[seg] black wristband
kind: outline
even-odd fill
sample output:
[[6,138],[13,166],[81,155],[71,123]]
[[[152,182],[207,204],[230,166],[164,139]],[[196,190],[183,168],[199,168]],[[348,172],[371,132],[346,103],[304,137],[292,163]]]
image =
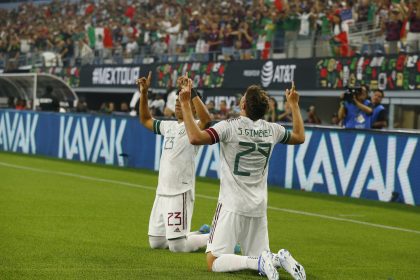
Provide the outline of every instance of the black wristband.
[[192,88],[191,91],[191,101],[194,97],[198,96],[197,91],[195,88]]

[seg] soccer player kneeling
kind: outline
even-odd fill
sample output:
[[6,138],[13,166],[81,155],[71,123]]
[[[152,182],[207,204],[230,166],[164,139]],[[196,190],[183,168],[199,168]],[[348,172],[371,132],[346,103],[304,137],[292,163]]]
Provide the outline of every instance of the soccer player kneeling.
[[[214,126],[203,131],[194,121],[189,100],[193,81],[189,80],[188,85],[183,86],[180,95],[181,106],[185,125],[191,144],[198,145],[220,143],[220,177],[221,181],[218,203],[214,217],[206,250],[208,269],[215,272],[227,272],[248,269],[253,269],[273,280],[277,280],[279,276],[277,268],[282,267],[296,279],[302,280],[306,279],[305,270],[290,254],[287,250],[283,249],[276,254],[270,253],[267,223],[267,182],[268,164],[275,144],[279,143],[292,145],[303,143],[305,139],[304,128],[299,106],[299,96],[292,85],[292,90],[286,90],[285,94],[287,101],[291,106],[293,119],[293,131],[289,131],[279,124],[266,122],[263,118],[268,108],[268,97],[265,91],[258,86],[249,86],[240,102],[241,113],[240,117],[219,122]],[[238,241],[244,256],[231,254]]]
[[[148,76],[137,79],[140,95],[139,115],[141,123],[147,128],[155,133],[164,136],[163,149],[160,161],[158,185],[155,199],[149,222],[149,228],[148,232],[150,247],[154,249],[163,249],[168,248],[173,252],[190,252],[195,251],[205,246],[209,235],[205,225],[198,232],[190,232],[194,201],[195,179],[195,157],[199,148],[190,144],[186,133],[179,101],[177,99],[175,112],[177,120],[160,121],[152,118],[148,106],[147,96],[151,81],[151,71]],[[190,101],[199,118],[196,124],[200,129],[206,128],[210,122],[210,116],[199,95],[196,92]],[[177,83],[184,83],[189,78],[181,77]]]

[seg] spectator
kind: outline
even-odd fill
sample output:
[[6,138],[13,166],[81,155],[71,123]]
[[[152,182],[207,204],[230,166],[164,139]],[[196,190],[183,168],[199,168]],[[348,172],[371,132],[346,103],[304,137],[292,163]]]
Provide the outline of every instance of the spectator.
[[317,57],[326,57],[331,55],[331,50],[330,41],[333,35],[332,32],[332,27],[331,22],[327,13],[325,5],[321,1],[317,1],[314,8],[316,15],[316,32],[314,48],[315,46],[315,53]]
[[25,110],[27,109],[26,104],[26,100],[21,98],[18,98],[17,102],[16,103],[15,109],[18,110]]
[[32,50],[32,46],[33,42],[29,35],[27,34],[23,34],[20,39],[20,53],[24,55],[29,55],[31,50]]
[[177,34],[176,43],[176,52],[179,53],[184,53],[186,50],[186,44],[188,36],[188,31],[186,30],[182,30]]
[[198,59],[201,60],[207,61],[208,60],[208,56],[209,46],[206,40],[205,39],[205,35],[204,33],[200,33],[199,38],[196,43],[195,50],[195,51],[198,55]]
[[111,25],[108,23],[103,29],[103,39],[104,55],[106,58],[110,57],[112,53],[112,49],[114,46],[111,30]]
[[384,31],[385,29],[386,35],[385,40],[387,41],[388,47],[388,54],[394,54],[398,53],[398,45],[401,38],[401,32],[403,27],[403,23],[401,13],[400,7],[394,6],[393,5],[391,9],[390,18],[385,22],[384,22],[382,27]]
[[216,110],[214,101],[211,100],[207,102],[206,106],[209,113],[211,117],[211,119],[215,119],[218,114],[218,110]]
[[239,28],[239,39],[241,43],[240,51],[240,58],[244,60],[248,60],[252,58],[252,51],[251,51],[253,39],[253,35],[249,26],[247,22],[242,22]]
[[410,52],[415,53],[420,51],[420,1],[417,0],[415,5],[414,3],[413,6],[409,15],[408,21],[409,25],[409,29],[407,35],[407,44]]
[[196,46],[196,43],[199,38],[200,30],[199,31],[200,22],[199,15],[200,13],[196,10],[192,12],[192,16],[190,19],[188,29],[188,35],[187,39],[188,49],[187,51],[190,53],[194,51]]
[[94,54],[92,49],[90,48],[88,44],[86,44],[83,40],[79,40],[78,42],[79,56],[81,65],[92,64],[94,58]]
[[11,37],[9,44],[7,48],[8,60],[8,64],[6,67],[6,69],[11,70],[16,69],[18,66],[18,61],[20,50],[20,43],[16,35]]
[[108,104],[108,108],[109,112],[107,112],[111,114],[115,112],[115,103],[113,102],[109,102]]
[[228,118],[230,113],[225,100],[221,100],[219,104],[219,110],[215,118],[219,120],[224,120]]
[[230,105],[230,109],[229,118],[235,118],[240,116],[240,112],[241,110],[240,105],[240,101],[242,97],[242,94],[236,94],[236,96],[235,101],[232,101]]
[[[169,36],[168,50],[168,54],[172,55],[176,53],[177,41],[178,33],[180,33],[181,29],[181,25],[178,19],[179,18],[174,17],[166,26],[165,30],[166,32]],[[163,24],[162,25],[165,27]]]
[[368,99],[368,86],[363,86],[352,95],[347,95],[350,96],[350,100],[345,100],[345,94],[342,94],[341,98],[340,107],[338,113],[338,117],[341,122],[345,128],[371,128],[371,117],[373,111],[371,107],[371,103]]
[[357,7],[357,22],[360,23],[365,23],[368,21],[369,13],[370,8],[371,4],[369,0],[364,0],[360,1],[358,6]]
[[71,40],[71,38],[69,38],[65,41],[61,39],[60,38],[57,42],[57,46],[59,50],[60,57],[63,63],[63,67],[67,67],[72,65],[72,61],[74,54],[74,48],[73,43]]
[[278,117],[278,121],[283,122],[291,122],[293,121],[292,116],[292,111],[290,107],[290,106],[286,100],[284,103],[284,111],[280,111]]
[[152,109],[152,115],[155,116],[163,116],[164,109],[165,105],[165,101],[163,100],[163,96],[160,94],[156,94],[154,99],[151,103],[150,105],[150,109]]
[[348,33],[349,29],[347,23],[343,22],[340,15],[340,11],[336,10],[332,16],[331,18],[333,29],[333,33],[334,35],[331,41],[332,48],[334,56],[350,56],[351,54],[348,38]]
[[221,39],[222,53],[225,61],[228,61],[232,59],[234,54],[234,43],[235,39],[238,35],[238,31],[233,31],[232,28],[231,24],[227,23],[220,31],[220,35],[219,35]]
[[165,43],[165,39],[164,37],[160,37],[159,39],[154,42],[152,46],[152,50],[153,54],[157,55],[158,56],[166,53],[167,51],[167,44]]
[[308,108],[307,113],[307,119],[303,122],[307,123],[314,124],[321,124],[321,120],[316,113],[316,110],[314,105],[312,105]]
[[340,121],[338,117],[338,114],[336,113],[334,113],[331,118],[330,124],[335,126],[339,126],[340,125]]
[[217,59],[217,55],[220,50],[221,39],[220,38],[220,31],[219,31],[217,23],[213,23],[212,22],[211,27],[208,31],[207,36],[207,43],[208,43],[211,60],[215,60]]
[[132,58],[134,54],[138,52],[138,45],[136,39],[132,36],[131,36],[128,43],[127,42],[126,49],[125,57],[130,58]]
[[76,107],[76,112],[79,113],[86,113],[90,110],[88,110],[88,106],[86,100],[84,99],[79,99],[79,100]]
[[54,95],[53,94],[53,87],[51,86],[47,86],[44,94],[39,100],[39,108],[43,111],[51,111],[58,112],[59,110],[59,102],[56,96]]
[[103,114],[107,114],[111,113],[110,109],[109,108],[109,104],[105,102],[103,102],[100,107],[99,112]]
[[375,90],[371,99],[373,112],[372,111],[371,127],[375,129],[382,129],[387,127],[387,119],[385,107],[381,104],[382,100],[384,97],[384,93],[382,90],[376,89],[378,90]]
[[288,5],[285,16],[284,14],[283,28],[285,31],[286,54],[288,58],[292,57],[296,57],[297,53],[297,42],[298,34],[300,26],[300,21],[297,13],[297,9],[296,4],[292,3],[293,4]]
[[104,57],[104,53],[103,36],[99,34],[95,40],[95,52],[97,56],[101,59]]
[[276,100],[272,97],[270,97],[269,100],[269,109],[265,116],[265,120],[271,122],[277,122],[278,120],[278,118],[281,112],[280,111],[278,108],[278,104]]
[[266,16],[262,19],[263,29],[259,33],[264,35],[264,40],[265,41],[261,40],[262,45],[258,46],[262,49],[260,57],[262,59],[269,59],[271,49],[277,44],[279,40],[283,40],[283,38],[276,38],[279,37],[283,37],[283,32],[278,32],[279,26],[279,18],[277,12],[273,12],[269,13],[267,10]]
[[7,53],[7,46],[8,48],[6,41],[1,39],[1,36],[0,39],[0,59],[3,59],[4,58],[6,53]]
[[302,13],[298,13],[298,17],[300,20],[300,27],[299,32],[298,34],[303,37],[307,37],[310,35],[311,31],[310,25],[310,21],[313,16],[313,15],[307,7],[306,9],[304,9]]
[[114,114],[119,115],[129,115],[130,113],[130,109],[127,102],[121,102],[119,109],[119,110],[114,112]]

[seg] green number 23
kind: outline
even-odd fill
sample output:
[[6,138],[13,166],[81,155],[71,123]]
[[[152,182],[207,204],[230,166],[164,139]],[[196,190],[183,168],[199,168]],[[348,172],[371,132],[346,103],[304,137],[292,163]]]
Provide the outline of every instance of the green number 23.
[[264,164],[263,172],[263,174],[267,165],[269,156],[271,151],[272,145],[271,143],[259,143],[243,142],[239,142],[239,146],[247,147],[248,149],[245,150],[241,152],[237,153],[235,160],[234,169],[234,174],[240,176],[248,176],[252,175],[249,172],[239,171],[239,165],[240,157],[244,156],[251,153],[255,151],[257,151],[266,157],[265,166]]

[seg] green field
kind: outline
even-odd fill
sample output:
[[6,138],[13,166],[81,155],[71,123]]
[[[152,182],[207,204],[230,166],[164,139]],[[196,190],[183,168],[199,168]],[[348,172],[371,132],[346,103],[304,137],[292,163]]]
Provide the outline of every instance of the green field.
[[[0,153],[0,279],[259,279],[264,279],[251,271],[232,273],[211,273],[206,271],[204,250],[195,253],[175,254],[165,250],[149,250],[147,232],[149,214],[153,203],[157,181],[157,173],[142,170],[126,169],[5,153]],[[305,267],[308,279],[420,279],[420,208],[402,205],[335,197],[326,195],[271,188],[269,192],[269,207],[268,211],[270,246],[273,251],[286,247]],[[193,228],[197,228],[204,223],[210,223],[215,209],[218,192],[218,181],[198,179]],[[280,270],[280,279],[293,279],[288,275]]]

